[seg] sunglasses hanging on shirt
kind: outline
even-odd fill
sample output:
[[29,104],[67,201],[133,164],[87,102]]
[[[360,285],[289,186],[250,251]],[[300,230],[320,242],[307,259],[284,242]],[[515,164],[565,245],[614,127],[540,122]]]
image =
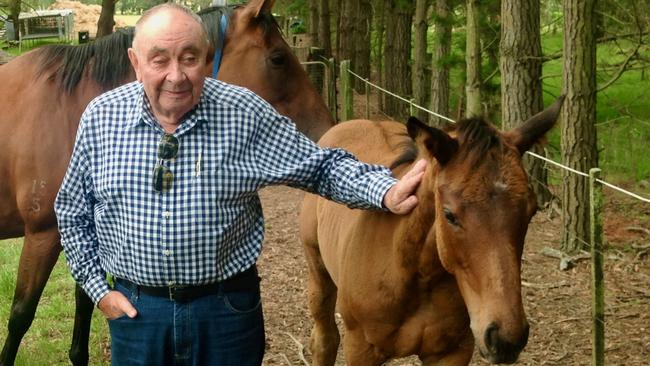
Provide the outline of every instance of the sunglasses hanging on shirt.
[[165,192],[171,189],[173,181],[173,173],[168,167],[164,165],[165,161],[173,159],[177,156],[179,146],[179,142],[177,138],[170,134],[165,134],[161,139],[158,146],[158,161],[153,171],[153,187],[155,191],[160,193]]

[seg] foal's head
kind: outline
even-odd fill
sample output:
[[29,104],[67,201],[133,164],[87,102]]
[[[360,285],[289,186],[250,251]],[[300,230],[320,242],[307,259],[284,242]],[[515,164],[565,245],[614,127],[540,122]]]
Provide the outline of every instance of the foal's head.
[[423,189],[432,190],[435,195],[435,238],[440,261],[446,270],[454,275],[470,315],[471,328],[482,355],[491,363],[513,363],[527,342],[529,327],[522,304],[520,281],[521,259],[527,227],[537,208],[535,195],[528,185],[528,179],[522,164],[522,155],[553,126],[562,103],[560,98],[555,104],[512,131],[500,132],[480,119],[471,119],[460,122],[451,134],[426,126],[412,117],[408,123],[409,135],[417,142],[419,152],[436,161],[429,170]]

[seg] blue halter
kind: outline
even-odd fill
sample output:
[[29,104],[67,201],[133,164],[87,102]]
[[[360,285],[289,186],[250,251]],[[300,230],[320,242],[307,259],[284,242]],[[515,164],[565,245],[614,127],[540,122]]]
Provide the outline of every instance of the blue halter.
[[215,45],[215,53],[213,63],[213,68],[212,77],[216,78],[219,71],[223,53],[223,49],[225,41],[226,36],[226,32],[228,25],[228,18],[224,13],[220,20],[220,29],[221,37],[219,37],[218,44]]

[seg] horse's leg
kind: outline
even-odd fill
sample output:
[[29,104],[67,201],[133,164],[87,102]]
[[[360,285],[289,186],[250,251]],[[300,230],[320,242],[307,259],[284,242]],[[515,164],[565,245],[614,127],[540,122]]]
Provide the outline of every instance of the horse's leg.
[[47,230],[36,233],[26,233],[18,270],[15,292],[8,323],[8,334],[0,358],[0,365],[5,366],[13,365],[21,340],[33,321],[35,312],[41,295],[46,283],[62,249],[60,245],[58,232],[55,226]]
[[427,358],[421,357],[423,366],[468,366],[473,356],[474,344],[474,339],[470,331],[467,338],[465,337],[454,352],[445,355],[440,358],[440,355],[432,356]]
[[335,364],[340,341],[340,337],[335,320],[335,310],[337,294],[337,289],[328,272],[323,262],[319,248],[317,234],[316,197],[308,194],[302,204],[300,215],[300,232],[301,240],[304,246],[309,271],[308,294],[308,304],[314,321],[314,325],[311,335],[311,349],[314,366],[330,366]]
[[314,327],[311,334],[311,348],[313,359],[313,365],[318,366],[330,366],[335,364],[340,341],[340,337],[335,320],[335,310],[337,295],[337,289],[321,260],[319,252],[317,247],[307,247],[307,254],[310,276],[308,286],[308,302],[311,313],[314,320]]
[[87,365],[89,360],[88,347],[91,320],[93,309],[93,303],[82,288],[77,284],[75,288],[75,299],[76,303],[74,327],[71,346],[69,353],[69,357],[73,366],[83,366]]
[[344,340],[343,343],[343,347],[346,361],[349,366],[373,366],[382,365],[387,359],[387,358],[376,353],[373,346],[365,341],[363,331],[359,328],[352,330],[346,327]]

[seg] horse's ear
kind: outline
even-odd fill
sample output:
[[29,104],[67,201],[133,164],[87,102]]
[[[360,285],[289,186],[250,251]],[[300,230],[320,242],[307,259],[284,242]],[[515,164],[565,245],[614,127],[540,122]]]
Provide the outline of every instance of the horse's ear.
[[252,13],[253,18],[257,18],[260,13],[266,12],[271,13],[271,10],[276,0],[250,0],[248,4],[246,5],[246,9]]
[[530,149],[536,143],[541,141],[545,135],[554,125],[559,115],[565,96],[561,95],[555,102],[544,110],[538,113],[530,118],[518,127],[513,130],[506,132],[504,135],[509,142],[515,146],[522,154]]
[[458,145],[457,141],[444,132],[436,128],[430,127],[414,117],[409,117],[407,124],[407,130],[409,135],[416,143],[419,149],[425,149],[437,160],[440,165],[444,165],[451,159],[458,149]]

